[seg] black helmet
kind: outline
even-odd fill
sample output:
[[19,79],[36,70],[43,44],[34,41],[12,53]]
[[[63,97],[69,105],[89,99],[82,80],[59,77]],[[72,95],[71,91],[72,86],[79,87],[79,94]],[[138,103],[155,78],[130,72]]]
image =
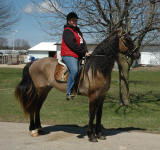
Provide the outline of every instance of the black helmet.
[[70,12],[67,16],[67,21],[68,21],[73,18],[79,19],[76,13],[74,12]]

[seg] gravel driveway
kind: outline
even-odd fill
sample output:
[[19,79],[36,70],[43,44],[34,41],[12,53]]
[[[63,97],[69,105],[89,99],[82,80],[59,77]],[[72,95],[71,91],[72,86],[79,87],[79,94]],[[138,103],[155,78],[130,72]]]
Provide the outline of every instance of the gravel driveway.
[[87,137],[85,134],[86,129],[85,127],[81,127],[69,125],[50,125],[44,126],[44,130],[46,134],[36,137],[32,137],[29,135],[28,128],[28,124],[24,123],[23,123],[0,122],[0,150],[91,150],[146,150],[160,150],[160,135],[158,134],[144,133],[145,132],[134,131],[134,129],[130,128],[123,130],[105,130],[105,134],[108,135],[106,140],[102,141],[100,141],[97,143],[93,143],[89,142]]

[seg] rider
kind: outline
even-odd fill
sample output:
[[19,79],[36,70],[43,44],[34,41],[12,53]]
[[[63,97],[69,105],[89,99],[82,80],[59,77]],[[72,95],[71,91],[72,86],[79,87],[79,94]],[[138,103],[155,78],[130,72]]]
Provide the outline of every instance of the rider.
[[69,71],[69,75],[67,84],[66,95],[66,99],[69,100],[73,98],[74,96],[72,93],[72,88],[75,82],[76,77],[78,72],[78,60],[85,56],[89,56],[89,53],[87,49],[86,43],[80,30],[78,26],[77,28],[77,20],[79,19],[76,13],[74,12],[70,12],[67,16],[67,23],[68,24],[64,25],[64,29],[62,38],[61,49],[61,54],[63,62],[65,63]]

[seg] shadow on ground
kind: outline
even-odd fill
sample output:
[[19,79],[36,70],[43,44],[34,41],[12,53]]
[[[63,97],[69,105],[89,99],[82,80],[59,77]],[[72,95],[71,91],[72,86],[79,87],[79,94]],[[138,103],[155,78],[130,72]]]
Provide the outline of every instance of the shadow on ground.
[[[49,126],[42,128],[39,132],[40,135],[44,135],[48,134],[52,132],[63,131],[69,133],[76,134],[78,138],[84,138],[84,136],[86,136],[87,127],[88,127],[87,125],[82,127],[77,125],[57,125],[53,126]],[[105,136],[111,136],[125,132],[134,131],[144,131],[145,129],[131,127],[128,127],[124,128],[113,128],[109,129],[103,128],[103,132]]]

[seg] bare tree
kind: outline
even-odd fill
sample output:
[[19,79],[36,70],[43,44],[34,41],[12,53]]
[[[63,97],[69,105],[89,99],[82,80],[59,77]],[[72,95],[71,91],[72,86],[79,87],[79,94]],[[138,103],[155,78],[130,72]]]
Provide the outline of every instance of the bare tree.
[[[43,21],[49,27],[45,31],[49,33],[50,35],[55,36],[59,33],[62,34],[62,27],[65,22],[65,18],[67,13],[71,11],[77,12],[80,19],[79,24],[84,33],[88,33],[86,35],[96,39],[100,41],[105,38],[111,33],[121,27],[132,35],[135,45],[134,53],[138,53],[142,43],[156,39],[160,37],[159,30],[160,32],[160,7],[159,0],[99,0],[70,0],[70,3],[67,3],[63,0],[43,0],[43,3],[37,4],[32,0],[33,3],[37,6],[37,10],[41,10],[40,16]],[[127,56],[124,54],[119,54],[119,59],[118,63],[119,69],[120,100],[122,104],[126,105],[130,105],[129,84],[129,71],[135,57]],[[56,34],[50,34],[54,32]]]
[[16,13],[15,9],[14,9],[12,4],[11,1],[8,1],[0,0],[0,35],[4,35],[4,33],[8,32],[14,24],[18,21],[18,17]]
[[30,46],[28,42],[26,40],[22,39],[17,39],[14,41],[14,45],[16,49],[22,49],[26,50],[30,48]]
[[6,38],[0,37],[0,49],[8,48],[8,40]]

